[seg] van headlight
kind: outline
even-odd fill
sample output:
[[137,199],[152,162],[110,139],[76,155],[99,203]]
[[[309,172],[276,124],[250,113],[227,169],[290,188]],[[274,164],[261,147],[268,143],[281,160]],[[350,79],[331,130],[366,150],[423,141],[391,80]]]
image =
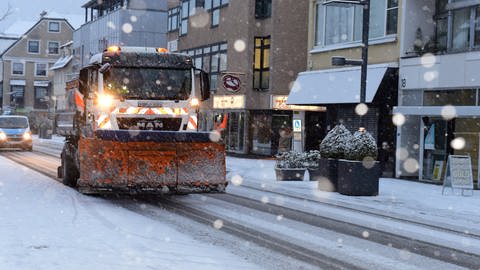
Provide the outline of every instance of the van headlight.
[[33,139],[32,138],[31,133],[29,132],[25,132],[23,135],[23,139],[28,141],[29,140]]
[[7,138],[6,134],[4,132],[0,132],[0,141],[5,141]]

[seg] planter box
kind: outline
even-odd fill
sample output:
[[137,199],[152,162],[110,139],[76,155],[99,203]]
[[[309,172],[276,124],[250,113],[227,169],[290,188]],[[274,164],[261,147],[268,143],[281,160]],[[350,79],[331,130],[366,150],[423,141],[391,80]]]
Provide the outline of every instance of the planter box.
[[310,181],[318,181],[318,188],[323,191],[328,191],[335,192],[337,189],[337,168],[338,160],[334,159],[321,159],[318,161],[319,165],[318,169],[308,169],[310,176]]
[[381,171],[380,164],[379,162],[375,161],[364,166],[363,162],[359,161],[339,160],[338,165],[338,184],[337,189],[340,194],[352,196],[374,196],[378,195],[379,185],[379,179]]
[[276,176],[277,181],[303,181],[305,172],[307,170],[304,168],[297,168],[299,169],[293,168],[275,168]]

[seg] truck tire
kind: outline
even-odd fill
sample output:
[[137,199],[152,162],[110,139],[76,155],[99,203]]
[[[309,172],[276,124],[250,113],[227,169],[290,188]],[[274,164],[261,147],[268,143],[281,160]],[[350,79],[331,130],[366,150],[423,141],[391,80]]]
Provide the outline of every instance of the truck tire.
[[72,158],[63,152],[61,156],[62,158],[61,162],[62,164],[61,169],[62,167],[62,180],[63,184],[72,187],[76,187],[78,178],[79,176],[78,170],[76,167]]

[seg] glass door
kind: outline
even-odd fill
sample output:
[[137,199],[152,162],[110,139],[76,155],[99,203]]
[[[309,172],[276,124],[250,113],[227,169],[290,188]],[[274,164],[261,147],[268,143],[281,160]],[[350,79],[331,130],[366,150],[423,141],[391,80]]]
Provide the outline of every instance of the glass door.
[[426,180],[441,181],[442,172],[445,168],[448,154],[448,122],[440,118],[423,117],[422,119],[424,123],[424,139],[423,162],[422,180]]

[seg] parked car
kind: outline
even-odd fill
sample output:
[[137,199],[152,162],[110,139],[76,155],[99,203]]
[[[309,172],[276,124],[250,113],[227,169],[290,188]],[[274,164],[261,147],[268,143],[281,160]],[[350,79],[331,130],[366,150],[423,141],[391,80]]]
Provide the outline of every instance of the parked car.
[[2,115],[0,118],[0,148],[21,148],[25,150],[32,151],[32,138],[28,118],[24,116],[16,116],[12,115],[10,116]]

